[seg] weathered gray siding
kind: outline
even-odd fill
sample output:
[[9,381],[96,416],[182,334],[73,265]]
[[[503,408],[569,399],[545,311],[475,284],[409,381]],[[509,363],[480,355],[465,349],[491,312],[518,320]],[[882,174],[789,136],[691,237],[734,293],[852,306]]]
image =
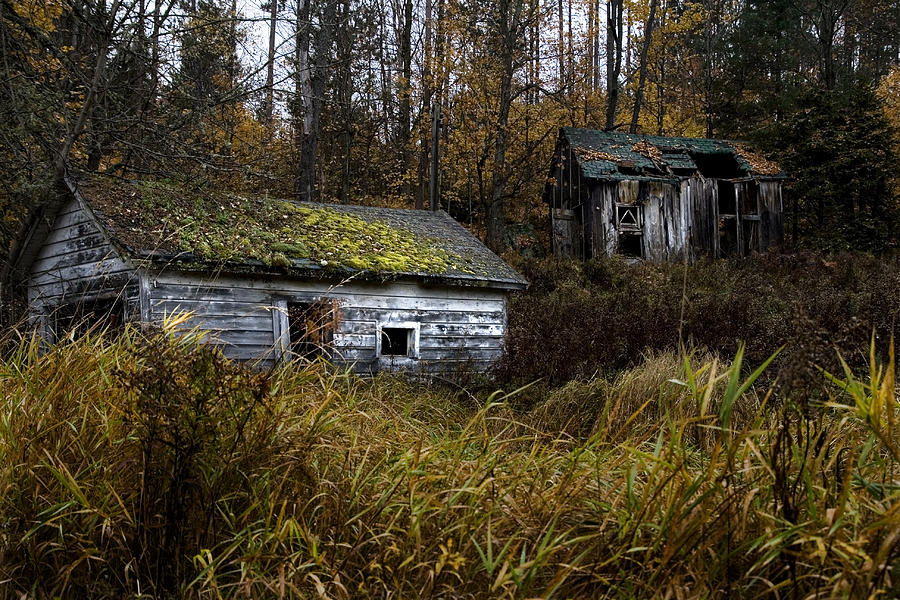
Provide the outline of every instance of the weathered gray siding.
[[681,188],[682,197],[686,199],[685,204],[690,207],[689,217],[691,260],[700,256],[718,256],[718,181],[714,179],[704,179],[697,176],[683,180]]
[[159,321],[167,314],[190,311],[195,315],[186,325],[207,328],[229,357],[245,360],[259,359],[270,362],[279,358],[289,343],[287,317],[284,310],[287,301],[313,301],[324,298],[336,300],[339,306],[339,318],[333,340],[335,364],[354,365],[358,372],[372,372],[391,367],[390,359],[376,357],[376,333],[378,324],[415,324],[419,331],[419,359],[395,359],[393,365],[415,370],[448,371],[470,363],[472,368],[483,370],[498,358],[501,352],[506,322],[505,291],[478,288],[425,286],[414,282],[370,283],[351,282],[338,285],[306,280],[258,279],[247,277],[218,277],[189,273],[165,272],[146,276],[144,287],[149,303],[148,320]]
[[763,250],[767,249],[772,245],[779,244],[783,239],[783,208],[782,185],[778,182],[765,181],[759,183],[760,231],[760,243]]
[[100,298],[119,298],[123,301],[127,316],[136,317],[138,309],[138,280],[136,271],[122,261],[87,212],[80,207],[76,200],[72,199],[63,206],[57,216],[30,269],[28,280],[28,298],[33,314],[40,320],[59,307]]
[[701,256],[721,257],[728,254],[720,239],[727,220],[734,229],[733,254],[746,254],[752,251],[764,251],[783,239],[781,183],[777,181],[723,180],[725,186],[733,187],[738,209],[736,214],[725,217],[719,214],[719,186],[722,180],[691,177],[677,183],[626,181],[599,182],[594,187],[590,202],[590,233],[592,256],[611,255],[620,252],[621,232],[617,229],[616,206],[639,206],[641,211],[641,248],[643,258],[655,261],[679,260],[685,257],[692,261]]

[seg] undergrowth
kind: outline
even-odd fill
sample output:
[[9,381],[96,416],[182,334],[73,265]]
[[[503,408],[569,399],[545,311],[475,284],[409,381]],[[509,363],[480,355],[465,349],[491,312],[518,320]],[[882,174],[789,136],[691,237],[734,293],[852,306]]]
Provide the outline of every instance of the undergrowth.
[[598,370],[609,373],[640,364],[645,353],[677,350],[680,343],[706,348],[722,356],[734,356],[740,343],[745,342],[750,362],[760,363],[782,345],[786,347],[771,375],[815,393],[820,377],[811,364],[839,369],[834,350],[837,346],[854,367],[864,367],[869,336],[875,330],[879,352],[883,353],[900,316],[900,257],[847,254],[829,255],[808,253],[793,255],[762,255],[742,259],[707,261],[692,265],[643,263],[631,266],[619,257],[599,259],[585,263],[555,259],[523,260],[516,266],[531,283],[529,291],[512,297],[505,355],[499,366],[499,378],[514,385],[542,377],[557,383],[592,377]]
[[228,362],[195,333],[177,337],[169,329],[153,333],[129,329],[113,342],[98,334],[41,351],[36,340],[23,340],[0,365],[0,598],[436,598],[865,597],[893,595],[900,525],[897,449],[900,436],[892,356],[865,376],[844,369],[818,374],[822,402],[801,395],[774,400],[768,386],[759,385],[763,364],[744,369],[742,349],[728,363],[698,352],[653,354],[643,364],[612,378],[570,382],[527,409],[512,407],[514,396],[497,393],[475,399],[390,376],[364,380],[315,362],[262,373]]

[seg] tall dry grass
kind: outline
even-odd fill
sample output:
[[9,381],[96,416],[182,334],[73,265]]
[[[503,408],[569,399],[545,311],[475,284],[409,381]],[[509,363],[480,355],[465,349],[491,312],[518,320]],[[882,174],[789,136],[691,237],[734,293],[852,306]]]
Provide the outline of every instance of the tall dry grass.
[[849,370],[821,380],[830,401],[816,405],[801,398],[774,400],[736,356],[728,365],[702,354],[660,354],[614,379],[574,383],[554,391],[528,411],[515,410],[504,393],[473,398],[391,377],[363,380],[314,362],[261,374],[227,362],[197,336],[130,330],[113,342],[96,335],[40,353],[36,340],[23,341],[0,366],[0,598],[410,598],[515,598],[864,597],[893,594],[900,525],[896,446],[900,437],[894,372],[888,365],[861,378]]

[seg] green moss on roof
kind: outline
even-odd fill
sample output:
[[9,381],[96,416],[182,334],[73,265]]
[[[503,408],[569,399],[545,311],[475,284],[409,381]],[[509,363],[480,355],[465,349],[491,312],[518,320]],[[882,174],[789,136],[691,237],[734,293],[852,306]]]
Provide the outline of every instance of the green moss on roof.
[[301,261],[316,267],[402,273],[442,273],[453,267],[463,271],[465,261],[459,256],[441,248],[440,244],[417,238],[411,231],[378,220],[372,221],[328,207],[248,197],[224,193],[214,194],[158,182],[129,183],[115,181],[93,180],[81,187],[91,196],[91,205],[113,226],[115,236],[131,250],[154,250],[173,254],[190,252],[196,260],[216,262],[258,260],[265,264],[286,267]]

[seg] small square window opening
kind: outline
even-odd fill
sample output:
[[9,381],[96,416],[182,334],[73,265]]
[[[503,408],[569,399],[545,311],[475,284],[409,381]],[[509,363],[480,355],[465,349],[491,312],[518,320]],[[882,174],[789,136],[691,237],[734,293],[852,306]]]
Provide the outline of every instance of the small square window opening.
[[410,347],[410,338],[414,331],[410,328],[388,327],[381,328],[381,354],[384,356],[408,356]]

